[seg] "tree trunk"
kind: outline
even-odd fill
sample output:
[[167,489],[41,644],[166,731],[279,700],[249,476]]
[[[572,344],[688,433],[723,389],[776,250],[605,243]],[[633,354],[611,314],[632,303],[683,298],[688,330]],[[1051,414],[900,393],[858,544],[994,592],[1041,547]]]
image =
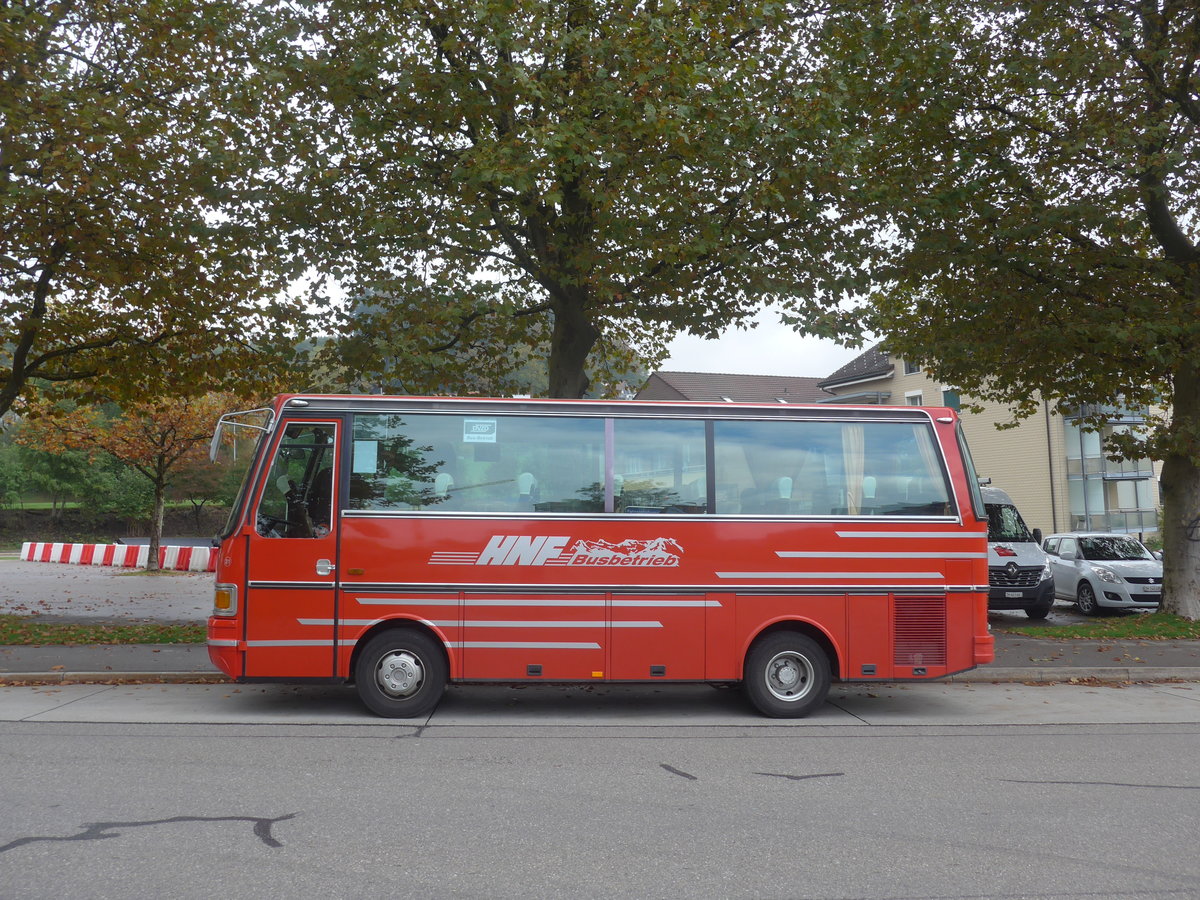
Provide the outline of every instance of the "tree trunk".
[[147,567],[147,571],[156,571],[160,568],[159,563],[159,551],[161,543],[165,513],[165,502],[166,484],[160,479],[155,481],[154,490],[154,508],[151,523]]
[[1161,610],[1193,620],[1200,620],[1200,469],[1195,462],[1200,446],[1200,368],[1193,361],[1183,363],[1176,375],[1173,394],[1172,428],[1177,440],[1165,457],[1162,472],[1164,578]]
[[585,369],[586,359],[599,337],[599,331],[587,316],[585,297],[573,295],[565,301],[554,304],[554,324],[552,333],[549,360],[549,381],[548,396],[556,398],[581,398],[588,389],[590,382]]

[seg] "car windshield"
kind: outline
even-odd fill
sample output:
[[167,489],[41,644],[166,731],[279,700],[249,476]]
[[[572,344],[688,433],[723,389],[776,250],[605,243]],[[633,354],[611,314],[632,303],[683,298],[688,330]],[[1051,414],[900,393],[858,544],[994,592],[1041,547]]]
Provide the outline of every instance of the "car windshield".
[[988,513],[988,540],[994,542],[1032,542],[1033,537],[1015,507],[1008,504],[989,504],[985,505]]
[[1153,558],[1141,543],[1130,538],[1113,536],[1082,538],[1081,540],[1081,554],[1084,559],[1098,561],[1143,560],[1149,560]]

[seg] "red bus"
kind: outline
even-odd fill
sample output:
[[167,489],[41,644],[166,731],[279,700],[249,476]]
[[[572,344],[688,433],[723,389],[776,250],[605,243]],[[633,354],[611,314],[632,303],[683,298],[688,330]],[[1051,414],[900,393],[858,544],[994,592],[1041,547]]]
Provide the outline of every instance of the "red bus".
[[987,617],[987,521],[975,474],[953,410],[910,407],[284,395],[266,409],[223,416],[212,446],[219,449],[227,425],[252,426],[261,436],[220,544],[208,646],[213,663],[239,682],[308,680],[353,683],[367,708],[384,717],[413,717],[431,712],[449,682],[741,682],[752,705],[769,717],[801,717],[823,703],[832,682],[937,679],[993,660]]

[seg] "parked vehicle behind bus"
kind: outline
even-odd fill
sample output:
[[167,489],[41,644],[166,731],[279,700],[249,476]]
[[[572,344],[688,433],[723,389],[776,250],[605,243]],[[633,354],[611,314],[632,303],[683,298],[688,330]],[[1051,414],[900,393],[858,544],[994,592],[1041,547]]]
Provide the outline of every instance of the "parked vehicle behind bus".
[[1060,598],[1075,602],[1080,612],[1089,616],[1099,615],[1106,609],[1157,609],[1162,599],[1163,563],[1133,535],[1114,533],[1074,533],[1052,535],[1045,540],[1045,547],[1053,572],[1054,589]]
[[238,681],[311,680],[354,683],[365,706],[381,716],[410,717],[430,713],[449,682],[741,682],[751,703],[766,716],[801,717],[822,704],[832,682],[939,678],[993,660],[987,622],[986,515],[973,468],[952,409],[289,395],[260,410],[224,416],[213,441],[217,450],[229,425],[254,427],[262,436],[220,545],[214,613],[209,620],[209,650],[215,665]]
[[1029,530],[1008,493],[995,488],[985,487],[981,489],[988,515],[988,538],[989,610],[1023,610],[1030,619],[1045,619],[1054,604],[1054,581],[1048,557],[1042,548],[1040,530]]

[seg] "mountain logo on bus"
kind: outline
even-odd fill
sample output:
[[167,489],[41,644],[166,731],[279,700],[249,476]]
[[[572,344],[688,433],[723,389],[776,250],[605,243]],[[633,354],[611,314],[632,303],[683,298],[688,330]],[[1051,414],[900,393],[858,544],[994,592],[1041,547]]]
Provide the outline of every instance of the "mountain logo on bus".
[[600,540],[595,541],[579,540],[572,549],[569,565],[634,566],[678,566],[683,550],[677,542],[669,538],[656,538],[651,540],[627,540],[616,543]]
[[648,540],[627,539],[619,542],[579,539],[572,544],[572,537],[562,536],[493,535],[481,552],[434,551],[429,560],[431,565],[473,565],[594,566],[678,567],[683,549],[674,539],[662,537]]

